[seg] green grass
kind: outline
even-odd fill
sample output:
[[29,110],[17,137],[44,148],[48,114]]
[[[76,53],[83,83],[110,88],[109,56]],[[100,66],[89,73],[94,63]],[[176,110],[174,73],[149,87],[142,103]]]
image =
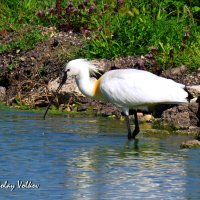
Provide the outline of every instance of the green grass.
[[36,15],[36,12],[42,9],[46,9],[52,5],[52,1],[50,0],[45,0],[41,1],[35,0],[0,0],[0,6],[1,10],[0,15],[0,31],[5,30],[19,30],[23,29],[24,26],[29,25],[34,25],[41,24],[41,23]]
[[[80,4],[83,4],[84,0],[71,0],[72,3],[69,14],[65,13],[68,8],[68,1],[64,0],[61,1],[62,7],[61,17],[57,17],[55,5],[57,1],[46,0],[42,1],[34,0],[0,0],[0,5],[1,9],[0,16],[0,33],[7,31],[14,31],[19,33],[21,37],[18,37],[9,44],[0,45],[0,53],[17,48],[24,50],[33,48],[36,43],[45,39],[41,36],[40,31],[34,28],[31,31],[31,27],[42,26],[56,26],[65,30],[72,30],[76,32],[80,32],[91,39],[85,41],[85,47],[73,57],[100,58],[104,58],[111,59],[122,56],[135,55],[143,55],[150,53],[162,69],[178,66],[183,64],[191,68],[200,67],[200,22],[199,18],[200,14],[200,4],[198,0],[191,1],[185,0],[166,0],[162,1],[158,0],[149,1],[140,0],[130,1],[132,0],[123,1],[123,4],[117,6],[117,0],[107,0],[97,1],[89,0],[89,3],[80,8]],[[35,15],[40,11],[42,12],[42,16]],[[49,9],[53,7],[54,15]],[[91,13],[91,6],[95,6]],[[27,28],[31,32],[26,32]],[[151,50],[156,48],[156,52]]]
[[[92,35],[92,39],[88,41],[84,50],[80,50],[83,57],[96,58],[106,58],[110,59],[122,56],[135,55],[144,55],[150,52],[163,69],[183,64],[188,66],[199,67],[200,63],[199,53],[200,49],[200,28],[198,24],[198,19],[194,18],[191,8],[182,1],[165,1],[159,4],[159,1],[152,1],[146,4],[142,1],[128,1],[128,3],[124,4],[117,13],[109,11],[109,13],[99,14],[98,20],[94,18],[96,24],[96,28]],[[155,54],[150,50],[156,48],[157,50]]]
[[2,53],[6,51],[9,51],[15,49],[26,50],[34,48],[37,43],[43,41],[47,39],[49,37],[46,35],[42,35],[41,33],[42,31],[36,28],[32,27],[28,28],[27,28],[24,30],[18,31],[19,34],[13,39],[10,43],[1,45],[0,48],[0,53]]
[[[46,9],[52,5],[52,1],[50,0],[39,1],[35,0],[0,0],[0,5],[1,9],[0,14],[0,35],[5,36],[10,33],[12,40],[8,43],[4,43],[0,45],[0,53],[1,53],[15,49],[27,50],[28,49],[34,48],[37,43],[44,40],[48,37],[41,34],[41,31],[37,25],[47,25],[47,22],[41,22],[35,14],[41,9]],[[11,35],[15,35],[14,37]]]
[[5,103],[1,102],[0,103],[0,110],[4,110],[8,109],[8,108]]

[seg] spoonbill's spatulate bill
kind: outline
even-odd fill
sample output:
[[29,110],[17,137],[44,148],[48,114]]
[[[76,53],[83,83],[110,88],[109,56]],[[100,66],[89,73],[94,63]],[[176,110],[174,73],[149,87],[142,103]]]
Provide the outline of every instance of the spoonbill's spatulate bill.
[[[68,73],[64,72],[62,79],[58,88],[57,89],[55,93],[57,94],[62,87],[65,82],[66,82],[67,78],[67,74]],[[51,99],[46,109],[44,114],[43,119],[45,119],[47,113],[54,99],[55,98],[51,98]]]
[[[169,79],[163,78],[146,71],[134,69],[123,69],[113,70],[109,71],[102,75],[99,79],[92,78],[89,76],[98,72],[98,69],[93,62],[89,61],[85,59],[77,59],[73,60],[66,64],[65,68],[65,72],[62,80],[56,92],[58,92],[66,80],[69,75],[75,78],[78,87],[81,92],[86,96],[95,99],[107,102],[110,102],[116,106],[121,109],[125,116],[128,132],[128,139],[134,139],[139,132],[140,131],[138,122],[137,113],[138,109],[147,111],[149,108],[154,106],[158,104],[176,104],[187,103],[188,93],[184,90],[185,86],[174,81]],[[135,128],[132,134],[131,130],[129,116],[129,110],[133,110],[134,118]],[[51,101],[48,106],[45,113],[44,119],[49,108],[52,101]]]

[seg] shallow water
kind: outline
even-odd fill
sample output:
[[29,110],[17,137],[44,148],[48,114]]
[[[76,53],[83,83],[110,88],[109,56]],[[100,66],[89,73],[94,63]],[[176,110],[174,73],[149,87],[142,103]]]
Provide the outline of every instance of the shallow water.
[[1,169],[0,178],[0,191],[1,199],[61,199],[70,199],[80,200],[89,199],[93,200],[98,199],[186,199],[200,199],[200,149],[179,149],[180,143],[188,137],[182,136],[146,136],[140,133],[138,142],[128,142],[126,136],[126,129],[124,123],[113,119],[103,118],[91,118],[60,116],[48,116],[45,121],[41,119],[43,113],[38,113],[8,110],[1,110],[0,123],[0,165]]

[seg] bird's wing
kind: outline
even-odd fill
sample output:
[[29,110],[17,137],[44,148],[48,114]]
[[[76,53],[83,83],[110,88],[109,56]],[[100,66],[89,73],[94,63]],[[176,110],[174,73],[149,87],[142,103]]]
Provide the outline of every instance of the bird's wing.
[[142,70],[127,69],[125,70],[116,70],[110,71],[106,73],[102,76],[102,79],[100,87],[102,93],[106,98],[109,101],[120,107],[126,107],[133,108],[135,107],[158,103],[175,103],[186,102],[186,98],[188,94],[184,90],[184,85],[175,82],[169,79],[163,78]]

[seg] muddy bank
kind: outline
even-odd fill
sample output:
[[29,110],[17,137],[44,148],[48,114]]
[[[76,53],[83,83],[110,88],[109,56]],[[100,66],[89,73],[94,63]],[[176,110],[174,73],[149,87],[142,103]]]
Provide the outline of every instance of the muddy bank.
[[[32,108],[37,107],[46,107],[53,93],[57,87],[59,82],[59,77],[61,77],[64,64],[65,64],[72,53],[84,45],[84,40],[83,36],[69,32],[59,32],[52,28],[42,28],[42,34],[48,34],[50,38],[46,41],[38,44],[34,49],[23,51],[16,49],[11,52],[4,53],[0,55],[0,100],[5,102],[9,105],[27,105]],[[109,70],[124,68],[134,68],[151,71],[161,76],[175,80],[188,86],[196,86],[200,85],[200,69],[194,68],[193,73],[189,72],[185,66],[183,66],[165,71],[161,71],[155,60],[147,55],[148,56],[134,56],[124,57],[113,60],[95,60],[100,69],[101,74]],[[181,129],[185,130],[198,129],[200,125],[200,120],[199,93],[192,92],[192,88],[190,92],[194,99],[190,104],[177,106],[163,107],[159,107],[153,115],[154,116],[145,115],[142,113],[138,113],[142,122],[143,121],[151,122],[156,119],[163,124],[167,124],[176,129]],[[94,114],[104,116],[114,116],[120,119],[121,115],[119,110],[110,103],[105,104],[105,103],[92,100],[85,97],[81,94],[73,80],[68,80],[54,102],[54,105],[58,108],[64,111],[71,112],[71,111],[82,112],[92,111]],[[13,35],[7,35],[3,42],[8,42],[12,40]]]

